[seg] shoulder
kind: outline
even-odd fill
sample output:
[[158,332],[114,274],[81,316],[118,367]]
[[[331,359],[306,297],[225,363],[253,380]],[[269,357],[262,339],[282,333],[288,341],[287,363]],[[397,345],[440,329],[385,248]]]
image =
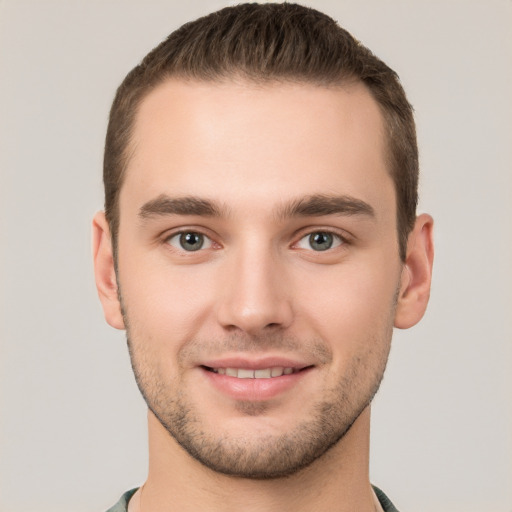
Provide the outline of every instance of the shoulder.
[[113,507],[109,508],[106,512],[127,512],[127,509],[128,503],[131,498],[135,493],[137,490],[137,488],[130,490],[123,494],[120,499]]
[[391,501],[385,494],[382,490],[377,487],[373,485],[372,486],[382,507],[384,511],[385,512],[398,512],[398,511]]

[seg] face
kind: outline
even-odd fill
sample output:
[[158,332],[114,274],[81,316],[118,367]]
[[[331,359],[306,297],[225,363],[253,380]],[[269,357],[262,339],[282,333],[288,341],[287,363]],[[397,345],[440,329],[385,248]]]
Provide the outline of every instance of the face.
[[152,412],[171,435],[190,455],[216,471],[250,478],[269,478],[290,474],[311,463],[337,444],[371,400],[381,381],[389,350],[402,268],[398,252],[394,187],[386,168],[383,121],[378,106],[362,85],[338,88],[285,84],[259,86],[247,83],[186,83],[170,80],[157,88],[142,102],[134,130],[133,151],[120,197],[118,279],[133,366],[139,386]]

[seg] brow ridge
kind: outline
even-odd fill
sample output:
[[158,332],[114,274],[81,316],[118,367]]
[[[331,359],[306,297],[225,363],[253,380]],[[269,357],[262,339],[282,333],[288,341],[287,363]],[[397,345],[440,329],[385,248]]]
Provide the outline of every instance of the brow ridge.
[[[295,217],[311,217],[333,215],[340,215],[351,216],[360,215],[372,218],[376,216],[373,207],[364,201],[348,195],[337,195],[315,194],[295,199],[280,206],[276,210],[276,218],[280,220]],[[156,217],[170,215],[183,215],[213,217],[225,216],[228,209],[211,200],[194,196],[172,197],[162,194],[146,203],[139,209],[139,217],[144,220]]]
[[337,195],[315,194],[291,201],[280,208],[277,213],[278,218],[283,218],[307,216],[346,215],[346,216],[363,215],[371,218],[375,217],[375,212],[372,206],[366,202],[348,195]]
[[222,208],[214,202],[207,199],[191,196],[178,197],[174,198],[162,193],[156,198],[145,203],[139,210],[139,217],[142,219],[148,219],[154,217],[169,215],[192,215],[214,217],[220,217],[222,214]]

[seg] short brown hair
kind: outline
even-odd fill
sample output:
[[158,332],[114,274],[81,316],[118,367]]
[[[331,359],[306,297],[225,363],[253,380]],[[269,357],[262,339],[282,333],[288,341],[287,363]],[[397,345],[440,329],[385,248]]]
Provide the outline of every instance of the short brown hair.
[[379,59],[328,16],[314,9],[291,3],[260,4],[252,3],[225,8],[183,25],[149,53],[126,77],[118,89],[111,109],[106,138],[104,160],[105,211],[110,227],[115,252],[119,225],[119,209],[118,200],[130,153],[130,141],[138,108],[141,102],[158,84],[172,77],[202,81],[212,81],[235,77],[257,82],[285,82],[307,83],[322,86],[339,86],[353,80],[364,83],[381,108],[386,125],[389,171],[395,185],[397,206],[397,223],[400,257],[405,260],[407,239],[416,219],[418,172],[418,154],[413,113],[396,73]]

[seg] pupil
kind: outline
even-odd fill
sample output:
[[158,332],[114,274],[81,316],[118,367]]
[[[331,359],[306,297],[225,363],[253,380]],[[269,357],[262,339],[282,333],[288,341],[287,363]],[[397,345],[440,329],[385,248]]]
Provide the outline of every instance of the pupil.
[[183,248],[189,251],[194,251],[198,250],[202,247],[203,243],[203,236],[197,233],[183,233],[180,237],[180,243]]
[[331,234],[323,232],[319,232],[310,235],[310,244],[313,249],[319,251],[324,251],[332,247],[333,242],[333,238]]

